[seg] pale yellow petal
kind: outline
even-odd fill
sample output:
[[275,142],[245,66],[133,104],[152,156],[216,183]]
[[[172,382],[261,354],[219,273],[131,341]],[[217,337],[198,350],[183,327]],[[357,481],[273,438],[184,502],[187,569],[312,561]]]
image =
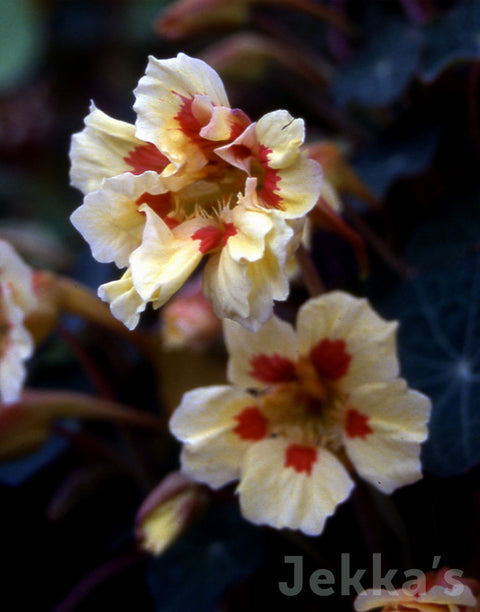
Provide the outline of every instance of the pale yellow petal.
[[199,249],[200,241],[192,239],[192,233],[205,221],[199,220],[188,221],[175,228],[173,232],[147,205],[141,205],[140,210],[146,214],[146,223],[141,244],[132,254],[130,258],[130,264],[134,286],[142,298],[147,301],[154,299],[160,305],[166,302],[185,282],[199,264],[203,256]]
[[27,313],[33,309],[37,303],[37,298],[34,291],[33,284],[33,271],[31,267],[27,265],[15,250],[8,242],[0,239],[0,283],[8,285],[8,292],[11,300],[20,308],[23,313]]
[[32,337],[23,324],[24,314],[22,310],[14,301],[6,284],[0,282],[0,324],[3,330],[0,339],[0,400],[4,403],[11,403],[18,400],[26,377],[26,369],[24,363],[33,353],[34,345]]
[[258,120],[255,126],[255,132],[258,143],[270,150],[268,156],[268,162],[270,167],[275,169],[284,168],[295,162],[299,154],[299,150],[304,141],[305,135],[304,123],[302,119],[294,119],[286,110],[279,110],[268,113]]
[[[315,161],[308,159],[306,155],[302,153],[298,157],[295,162],[288,166],[275,171],[279,179],[278,184],[274,192],[279,198],[278,210],[282,213],[285,218],[291,219],[301,217],[305,215],[314,207],[320,196],[320,192],[322,183],[322,173],[320,165]],[[260,192],[260,201],[265,200],[264,206],[269,207],[269,199],[265,197],[264,192]]]
[[203,288],[204,294],[212,303],[215,313],[218,317],[244,321],[250,315],[250,306],[248,300],[251,284],[247,274],[247,264],[233,261],[225,248],[221,251],[210,256],[203,272]]
[[297,320],[297,328],[301,355],[307,355],[312,347],[324,338],[345,340],[347,352],[352,356],[346,375],[341,378],[342,387],[348,391],[359,385],[376,381],[391,380],[398,376],[399,366],[396,351],[396,336],[397,322],[386,322],[372,309],[366,299],[359,299],[341,291],[336,291],[308,300],[300,309]]
[[240,473],[239,468],[243,455],[252,442],[241,438],[232,431],[239,424],[234,418],[246,408],[254,404],[254,398],[243,391],[227,386],[215,386],[196,389],[185,394],[180,405],[173,414],[170,421],[170,429],[174,436],[185,444],[181,456],[182,470],[195,480],[207,483],[215,489],[238,478]]
[[140,315],[145,309],[146,303],[139,295],[133,285],[130,269],[127,269],[123,276],[118,280],[101,285],[98,290],[98,296],[104,301],[110,304],[110,308],[113,316],[125,324],[128,329],[134,329],[138,324]]
[[[153,143],[174,163],[179,167],[186,163],[193,167],[201,167],[205,162],[205,157],[196,137],[182,127],[178,115],[186,101],[193,102],[195,96],[207,96],[213,105],[229,107],[228,101],[222,81],[215,71],[202,61],[180,53],[175,59],[159,60],[150,56],[145,76],[141,78],[135,92],[136,102],[133,108],[137,111],[136,133],[137,137]],[[198,134],[203,126],[199,124]]]
[[348,456],[359,475],[384,493],[390,493],[397,488],[417,481],[422,477],[420,457],[421,444],[427,437],[427,422],[430,414],[431,402],[426,396],[409,388],[403,379],[393,381],[370,384],[356,388],[350,393],[348,406],[367,418],[367,425],[371,432],[364,435],[355,435],[355,430],[349,435],[348,430],[343,434],[345,448]]
[[84,203],[71,216],[71,222],[89,244],[94,258],[103,263],[113,262],[120,268],[127,266],[131,253],[141,244],[143,231],[145,226],[145,216],[139,209],[137,201],[140,196],[147,192],[157,194],[163,191],[155,172],[147,172],[140,176],[128,173],[106,180],[102,188],[86,196]]
[[135,137],[135,126],[125,122],[114,119],[96,108],[92,102],[89,115],[85,119],[85,127],[83,131],[73,135],[70,152],[71,166],[70,176],[72,185],[87,194],[100,188],[104,179],[132,170],[124,158],[137,146],[146,145],[144,142]]
[[298,529],[308,535],[319,535],[323,530],[327,518],[333,514],[338,504],[347,499],[354,485],[348,474],[340,462],[328,450],[318,449],[317,457],[310,474],[299,472],[291,467],[285,467],[285,455],[290,442],[281,438],[262,440],[251,446],[246,453],[241,470],[242,474],[238,489],[242,514],[250,521],[256,524],[265,524],[278,529],[285,528]]
[[252,358],[262,355],[272,356],[278,355],[296,362],[297,356],[297,343],[295,333],[291,325],[275,316],[263,325],[258,332],[253,332],[244,328],[240,324],[227,320],[223,321],[225,341],[229,355],[227,374],[230,381],[244,389],[253,388],[262,388],[266,385],[250,375],[252,368]]

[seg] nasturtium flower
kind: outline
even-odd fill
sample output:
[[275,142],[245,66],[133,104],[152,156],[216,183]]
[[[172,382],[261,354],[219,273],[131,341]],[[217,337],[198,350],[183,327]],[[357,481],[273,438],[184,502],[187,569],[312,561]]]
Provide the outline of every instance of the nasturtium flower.
[[170,423],[172,433],[184,444],[181,457],[182,468],[190,477],[216,488],[237,480],[241,509],[246,518],[257,524],[298,529],[309,535],[321,534],[326,520],[349,495],[354,485],[351,475],[352,470],[386,494],[421,478],[420,444],[426,437],[430,403],[427,397],[413,390],[400,378],[395,343],[396,323],[385,321],[373,311],[365,299],[358,299],[342,292],[334,292],[306,301],[299,311],[296,330],[288,323],[273,316],[256,334],[231,321],[223,322],[229,356],[228,377],[232,384],[195,389],[185,394]]
[[37,302],[34,289],[34,274],[32,270],[20,257],[9,243],[0,240],[0,401],[5,404],[14,402],[18,400],[26,377],[25,361],[32,355],[34,346],[32,337],[24,324],[25,317],[35,306]]
[[271,317],[273,300],[286,300],[289,289],[284,265],[299,244],[304,217],[318,200],[321,187],[321,168],[301,147],[305,138],[303,121],[282,110],[269,113],[253,123],[242,110],[231,108],[220,77],[205,62],[180,54],[176,58],[165,60],[150,58],[146,72],[135,91],[137,120],[134,126],[111,118],[93,106],[86,120],[85,130],[73,136],[71,152],[71,180],[85,195],[84,203],[72,214],[72,221],[90,245],[95,258],[102,262],[112,262],[125,271],[121,279],[100,288],[99,295],[112,305],[112,313],[133,329],[146,303],[160,307],[182,286],[204,257],[209,257],[204,272],[204,293],[212,302],[217,316],[235,319],[251,329],[256,329]]
[[407,587],[395,590],[377,589],[369,589],[359,594],[354,603],[354,609],[358,612],[365,612],[369,610],[377,609],[383,612],[409,611],[418,612],[478,612],[480,606],[475,595],[479,592],[479,586],[477,581],[472,579],[465,579],[458,574],[458,570],[451,570],[444,568],[436,572],[430,572],[418,578],[418,582],[414,581]]

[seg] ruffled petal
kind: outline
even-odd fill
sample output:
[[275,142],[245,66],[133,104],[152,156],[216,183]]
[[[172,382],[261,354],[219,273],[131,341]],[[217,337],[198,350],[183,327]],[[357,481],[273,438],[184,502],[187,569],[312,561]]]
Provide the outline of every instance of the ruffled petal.
[[94,258],[98,261],[104,263],[114,262],[120,268],[127,266],[131,253],[141,244],[143,231],[145,226],[145,216],[139,209],[139,199],[146,192],[161,193],[163,190],[154,172],[147,172],[137,177],[132,174],[128,173],[106,180],[102,188],[86,196],[84,203],[71,216],[71,222],[89,244]]
[[125,324],[126,327],[131,330],[135,328],[138,324],[140,315],[145,309],[146,303],[140,296],[133,285],[131,273],[131,269],[127,269],[123,276],[118,280],[101,285],[98,290],[98,296],[104,301],[110,304],[110,308],[113,316]]
[[201,261],[203,254],[200,250],[200,241],[192,239],[195,230],[207,223],[205,219],[195,219],[191,221],[187,221],[171,230],[161,218],[157,215],[146,205],[141,205],[140,210],[146,214],[146,222],[141,245],[133,252],[130,258],[130,264],[134,286],[142,298],[147,301],[155,300],[158,305],[165,303],[185,282]]
[[308,469],[296,469],[292,466],[287,466],[287,455],[292,446],[288,440],[278,438],[263,440],[251,446],[247,451],[241,468],[242,474],[238,489],[242,513],[247,519],[256,524],[265,524],[280,529],[286,527],[293,529],[299,529],[307,535],[317,535],[322,532],[327,518],[333,514],[337,505],[347,499],[354,485],[348,474],[340,462],[328,450],[311,448],[312,453],[316,454]]
[[37,304],[37,299],[33,285],[33,270],[22,259],[11,245],[4,240],[0,240],[0,283],[8,286],[9,299],[20,308],[23,313],[27,313],[34,309]]
[[251,284],[247,274],[247,264],[237,262],[230,257],[226,249],[223,249],[219,252],[211,254],[203,272],[203,289],[205,297],[211,301],[216,315],[220,318],[225,318],[242,321],[246,320],[250,314],[250,306],[248,300]]
[[304,141],[305,135],[304,123],[302,119],[294,119],[286,110],[278,110],[266,114],[256,123],[255,130],[256,137],[259,144],[269,150],[268,157],[268,163],[271,168],[275,169],[284,168],[294,163],[299,155],[299,150]]
[[109,178],[128,171],[132,171],[132,167],[124,159],[136,148],[146,144],[135,137],[135,126],[125,122],[114,119],[96,108],[92,102],[90,112],[85,119],[85,127],[83,131],[73,135],[70,152],[71,166],[70,177],[72,185],[87,194],[100,188],[104,179]]
[[[191,168],[201,168],[206,161],[201,140],[208,141],[200,136],[200,130],[210,122],[211,116],[205,112],[205,96],[211,105],[229,107],[228,100],[221,79],[215,71],[201,60],[191,58],[181,52],[175,59],[159,60],[151,56],[144,76],[140,80],[135,92],[136,102],[133,108],[137,111],[136,133],[137,137],[154,144],[179,168],[187,163]],[[193,107],[196,95],[204,98],[196,102],[197,108]]]
[[362,477],[384,493],[390,493],[398,487],[413,483],[421,478],[420,446],[427,436],[426,424],[430,416],[431,403],[428,397],[409,388],[403,379],[393,381],[370,384],[356,388],[350,393],[344,425],[343,438],[347,454],[357,471]]
[[386,322],[371,308],[366,299],[359,299],[341,291],[336,291],[311,299],[300,308],[297,320],[297,328],[300,353],[307,356],[311,350],[321,339],[342,340],[346,343],[346,350],[351,359],[347,371],[341,380],[342,387],[348,391],[364,383],[385,380],[392,380],[398,375],[399,367],[396,351],[396,336],[397,322]]
[[170,421],[170,428],[174,436],[185,444],[181,457],[183,471],[196,480],[207,483],[215,489],[238,478],[240,474],[240,464],[246,449],[253,443],[250,439],[243,438],[234,431],[239,425],[237,417],[255,402],[253,397],[243,391],[227,386],[213,386],[193,390],[185,394],[180,405],[173,414]]
[[0,340],[0,398],[3,403],[11,403],[18,400],[26,377],[26,369],[24,363],[33,353],[34,345],[32,337],[23,324],[24,314],[21,308],[14,302],[8,285],[0,283],[0,322],[2,329]]

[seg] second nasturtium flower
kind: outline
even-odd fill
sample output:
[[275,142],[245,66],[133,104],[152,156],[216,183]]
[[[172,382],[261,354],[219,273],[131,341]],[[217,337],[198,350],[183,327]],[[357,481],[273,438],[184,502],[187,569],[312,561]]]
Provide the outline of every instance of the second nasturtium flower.
[[112,119],[94,107],[86,119],[86,128],[72,139],[72,184],[85,193],[84,203],[72,214],[72,222],[90,244],[94,257],[101,262],[112,262],[125,271],[120,279],[99,287],[99,296],[111,304],[113,314],[132,329],[148,302],[160,307],[183,285],[204,258],[208,258],[203,274],[205,295],[211,300],[217,315],[237,320],[250,329],[256,329],[271,317],[273,300],[285,300],[289,289],[284,265],[300,241],[303,218],[318,200],[321,186],[321,168],[300,149],[304,141],[304,123],[283,110],[269,113],[253,123],[240,109],[231,109],[220,76],[204,62],[181,54],[167,61],[150,58],[146,73],[135,91],[137,120],[135,126]]
[[25,361],[32,355],[34,347],[34,340],[24,324],[25,316],[34,309],[37,303],[34,287],[34,274],[32,269],[23,261],[10,244],[4,241],[0,241],[0,403],[11,403],[18,400],[26,377]]
[[365,612],[369,610],[380,610],[384,612],[408,611],[415,612],[479,612],[480,604],[477,599],[479,592],[479,583],[473,579],[464,578],[455,570],[444,568],[436,572],[430,572],[420,577],[407,587],[395,590],[379,589],[369,589],[359,594],[354,603],[355,612]]
[[358,299],[342,292],[334,292],[307,301],[299,310],[296,330],[288,323],[274,316],[255,334],[230,321],[225,322],[226,343],[230,355],[228,375],[232,385],[201,388],[186,393],[171,420],[171,431],[183,443],[182,468],[190,477],[216,488],[237,480],[241,508],[245,517],[254,523],[298,529],[309,535],[321,534],[326,520],[349,495],[354,485],[351,475],[354,471],[381,491],[387,493],[421,478],[420,444],[426,438],[430,404],[427,397],[413,390],[400,378],[395,343],[396,323],[385,321],[374,312],[365,299]]

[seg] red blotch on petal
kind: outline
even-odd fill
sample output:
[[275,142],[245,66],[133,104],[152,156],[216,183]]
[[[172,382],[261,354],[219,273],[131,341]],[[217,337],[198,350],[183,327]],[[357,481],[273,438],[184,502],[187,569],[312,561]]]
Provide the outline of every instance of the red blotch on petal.
[[136,204],[138,208],[141,204],[147,204],[166,224],[171,230],[180,223],[174,218],[167,216],[173,209],[171,195],[169,192],[162,194],[156,194],[156,195],[146,192],[136,199]]
[[271,355],[263,354],[256,355],[250,359],[251,368],[249,375],[263,383],[271,384],[292,381],[296,379],[295,364],[290,359],[276,353]]
[[161,173],[170,162],[166,156],[161,153],[155,145],[151,143],[146,143],[148,144],[136,146],[128,155],[123,158],[126,163],[132,168],[133,174],[138,175],[146,171],[151,170]]
[[252,406],[244,409],[244,410],[234,417],[238,424],[233,431],[243,440],[257,441],[263,439],[267,434],[268,426],[268,422],[257,406]]
[[348,438],[360,438],[365,439],[367,435],[368,435],[374,432],[368,423],[369,417],[352,408],[347,411],[345,425],[345,431]]
[[237,231],[233,223],[225,223],[224,225],[206,226],[195,231],[192,235],[192,239],[201,241],[199,249],[201,253],[205,254],[219,247],[224,247],[228,239],[237,233]]
[[172,92],[182,100],[182,104],[178,112],[174,118],[178,123],[181,131],[194,143],[201,148],[211,148],[212,144],[207,140],[201,137],[199,133],[203,125],[194,115],[192,106],[194,100],[194,96],[186,97],[174,91]]
[[259,191],[259,196],[267,206],[277,209],[281,209],[281,198],[279,194],[279,189],[280,177],[277,171],[269,166],[268,161],[268,155],[273,151],[261,144],[258,155],[258,159],[264,171],[264,174],[261,187]]
[[285,467],[291,467],[299,473],[304,472],[309,476],[311,475],[312,468],[317,459],[317,448],[309,446],[304,446],[297,444],[292,444],[287,447],[285,454]]
[[344,340],[340,339],[333,340],[326,338],[318,342],[310,351],[310,359],[314,366],[319,376],[326,379],[334,381],[339,379],[347,373],[352,356],[346,350],[346,344]]

